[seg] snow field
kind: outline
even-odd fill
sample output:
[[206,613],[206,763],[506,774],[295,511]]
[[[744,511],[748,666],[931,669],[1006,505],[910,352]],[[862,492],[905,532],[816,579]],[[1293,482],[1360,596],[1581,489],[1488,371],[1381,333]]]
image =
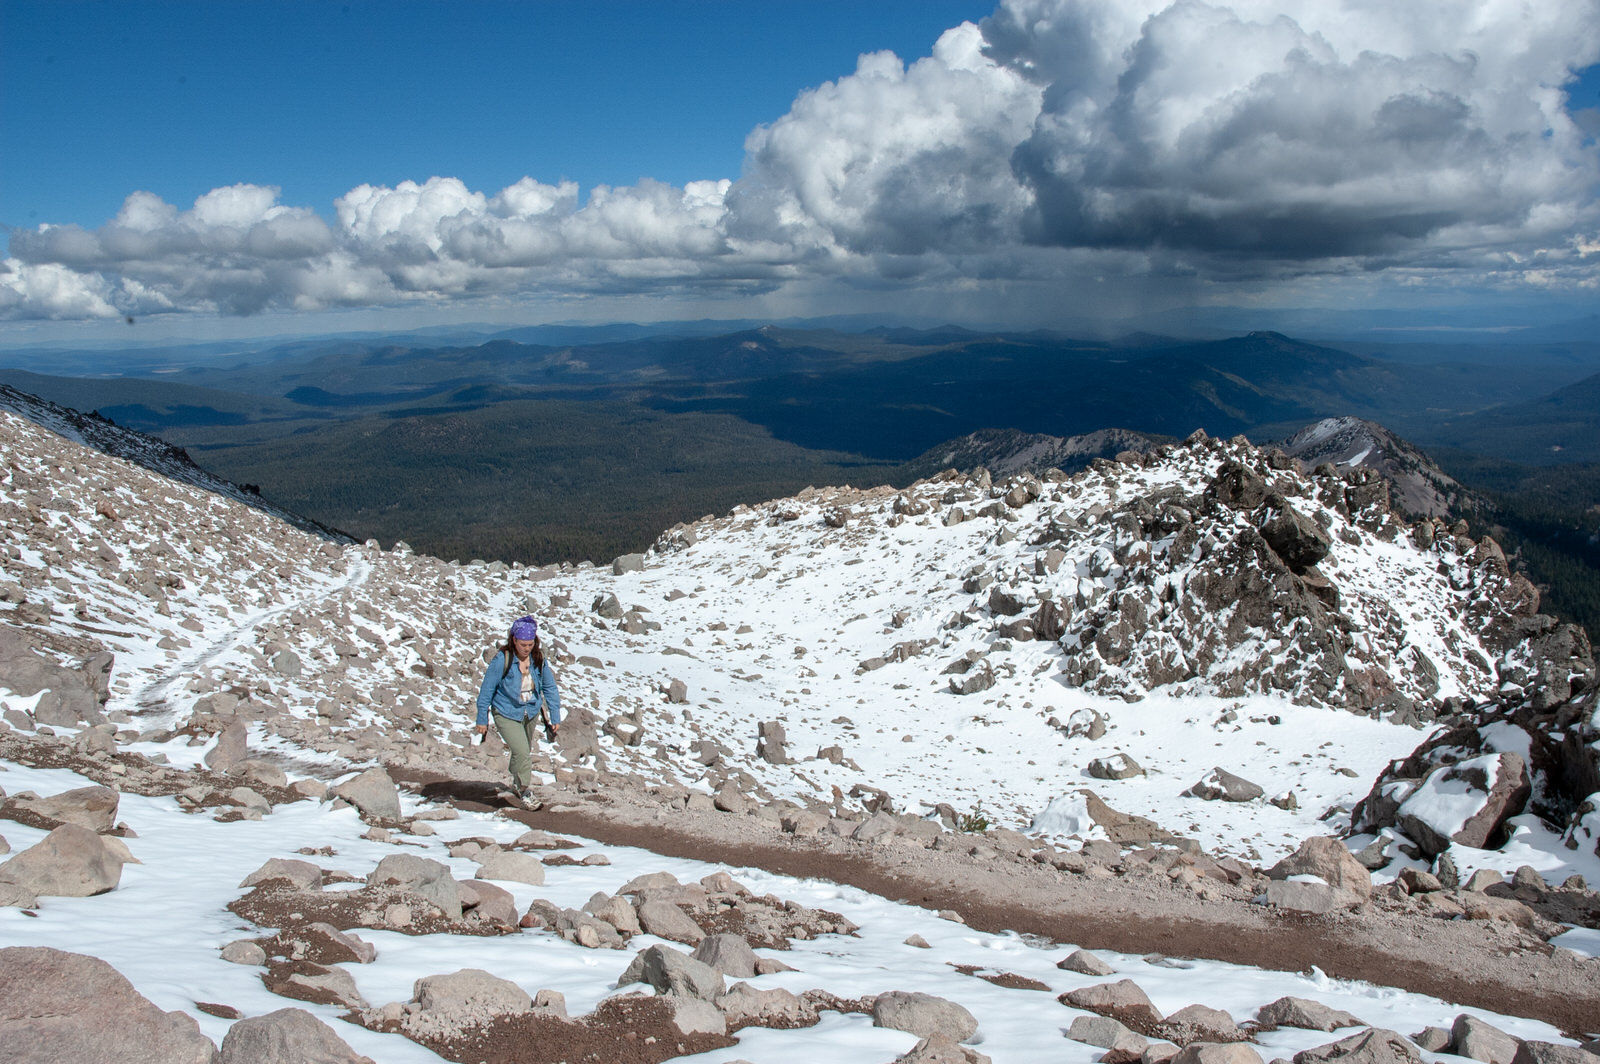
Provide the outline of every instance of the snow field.
[[[340,1009],[278,998],[263,989],[257,968],[224,963],[217,953],[228,941],[263,934],[225,909],[242,892],[236,885],[269,857],[294,857],[363,877],[385,854],[414,853],[449,864],[457,878],[472,878],[475,864],[445,854],[446,840],[477,835],[510,842],[524,827],[494,815],[463,813],[458,821],[435,822],[441,834],[394,845],[360,839],[365,827],[353,813],[306,801],[278,807],[262,821],[222,822],[181,812],[172,799],[124,795],[118,815],[138,833],[127,844],[142,864],[126,866],[116,891],[90,899],[45,898],[33,918],[16,909],[0,909],[0,945],[48,945],[104,958],[161,1008],[193,1014],[209,1037],[220,1041],[230,1022],[197,1012],[195,1001],[220,1002],[253,1016],[291,1005],[317,1013],[358,1051],[383,1064],[437,1061],[435,1054],[395,1035],[376,1034],[337,1019]],[[823,936],[771,954],[799,970],[753,979],[757,987],[821,988],[849,998],[896,990],[918,990],[960,1002],[980,1020],[980,1049],[1001,1064],[1051,1059],[1087,1064],[1104,1051],[1062,1037],[1077,1012],[1056,1002],[1055,995],[1098,980],[1055,968],[1073,946],[973,930],[929,912],[835,884],[659,856],[641,850],[589,843],[569,855],[605,852],[612,865],[550,867],[544,887],[501,882],[523,908],[537,897],[578,908],[596,891],[613,892],[636,875],[665,870],[688,882],[724,869],[752,890],[839,912],[861,927],[859,938]],[[586,1013],[609,994],[634,951],[659,941],[647,935],[624,951],[587,950],[545,932],[527,931],[505,937],[419,936],[355,929],[379,950],[375,964],[345,966],[371,1004],[408,1000],[417,977],[475,966],[516,982],[530,993],[545,987],[562,991],[574,1016]],[[1135,979],[1164,1013],[1195,1002],[1226,1010],[1241,1021],[1282,995],[1310,997],[1408,1035],[1426,1025],[1448,1026],[1460,1009],[1431,998],[1373,985],[1203,961],[1164,961],[1101,952],[1122,978]],[[736,1047],[690,1058],[711,1064],[743,1058],[762,1064],[825,1058],[844,1064],[881,1064],[913,1045],[912,1035],[872,1028],[869,1016],[828,1014],[816,1028],[790,1031],[744,1030]],[[7,765],[0,778],[9,792],[58,793],[90,782],[72,772]],[[1265,1059],[1332,1041],[1337,1034],[1282,1029],[1262,1037]],[[955,963],[1026,976],[1049,985],[1051,991],[1009,990],[955,972]],[[1518,1037],[1561,1040],[1547,1024],[1473,1011]],[[6,820],[3,831],[16,851],[34,843],[45,833]],[[325,844],[337,851],[334,857],[303,857],[296,850]],[[927,939],[928,950],[903,945],[912,933]],[[407,812],[419,809],[415,798],[404,797]],[[1458,1058],[1424,1053],[1429,1062]]]

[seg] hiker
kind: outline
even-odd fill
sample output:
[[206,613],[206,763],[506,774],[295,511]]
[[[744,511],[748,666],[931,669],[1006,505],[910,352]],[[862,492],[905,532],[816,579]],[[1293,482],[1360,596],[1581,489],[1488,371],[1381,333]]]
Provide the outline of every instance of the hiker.
[[476,733],[486,736],[491,708],[495,726],[510,753],[511,788],[519,799],[527,800],[530,794],[531,754],[542,726],[549,741],[555,742],[561,718],[555,677],[542,652],[536,619],[525,615],[512,623],[501,651],[490,660],[478,694]]

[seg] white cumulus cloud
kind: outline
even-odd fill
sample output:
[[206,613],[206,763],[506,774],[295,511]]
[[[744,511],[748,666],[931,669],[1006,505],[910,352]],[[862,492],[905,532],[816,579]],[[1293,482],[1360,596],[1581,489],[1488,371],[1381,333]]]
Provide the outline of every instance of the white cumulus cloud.
[[1600,7],[1595,0],[1440,0],[1426,5],[1337,0],[1004,0],[988,19],[947,30],[929,55],[908,63],[886,52],[861,55],[854,73],[800,93],[787,112],[749,134],[742,174],[678,187],[654,181],[587,190],[525,178],[497,192],[475,191],[453,176],[356,187],[335,201],[330,222],[309,208],[283,204],[277,189],[245,183],[209,191],[184,210],[140,190],[101,228],[47,225],[13,232],[0,283],[0,316],[97,317],[175,309],[234,313],[461,299],[653,294],[670,297],[787,291],[795,298],[825,298],[830,285],[856,290],[958,292],[969,306],[1017,281],[1049,295],[1072,283],[1121,284],[1128,293],[1157,287],[1251,285],[1385,275],[1406,286],[1592,288],[1600,275],[1600,170],[1594,138],[1566,109],[1573,71],[1600,60]]

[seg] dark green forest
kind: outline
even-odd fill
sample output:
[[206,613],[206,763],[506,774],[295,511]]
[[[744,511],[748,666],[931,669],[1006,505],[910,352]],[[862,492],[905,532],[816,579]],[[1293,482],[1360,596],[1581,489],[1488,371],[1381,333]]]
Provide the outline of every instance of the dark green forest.
[[189,445],[192,456],[205,467],[236,482],[262,485],[269,501],[386,545],[403,539],[415,549],[449,559],[493,558],[535,564],[587,559],[599,562],[644,548],[674,523],[797,492],[808,485],[886,483],[896,468],[840,452],[812,451],[773,438],[766,430],[721,414],[667,414],[634,404],[554,401],[511,402],[469,413],[345,421],[313,432],[235,445]]

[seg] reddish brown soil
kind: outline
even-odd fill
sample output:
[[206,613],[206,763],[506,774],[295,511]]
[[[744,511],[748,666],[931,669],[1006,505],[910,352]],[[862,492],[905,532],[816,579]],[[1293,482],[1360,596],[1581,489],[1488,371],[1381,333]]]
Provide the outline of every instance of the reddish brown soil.
[[960,974],[975,977],[1007,989],[1020,989],[1048,992],[1052,989],[1046,984],[1034,979],[1014,973],[988,971],[974,965],[966,965],[950,964]]
[[[783,875],[832,881],[933,910],[956,910],[971,927],[990,932],[1012,931],[1091,949],[1212,959],[1282,971],[1303,972],[1315,967],[1331,976],[1402,988],[1461,1004],[1543,1020],[1574,1036],[1591,1032],[1600,1016],[1600,965],[1521,948],[1495,938],[1496,928],[1380,912],[1332,917],[1299,916],[1231,900],[1206,900],[1130,877],[1095,880],[1011,862],[970,863],[944,853],[893,847],[870,848],[833,839],[795,839],[746,822],[752,818],[628,807],[605,794],[582,796],[553,789],[538,812],[507,809],[506,815],[535,828],[707,862],[760,867]],[[420,786],[425,795],[477,809],[494,808],[461,783],[436,774],[390,768],[394,776]]]

